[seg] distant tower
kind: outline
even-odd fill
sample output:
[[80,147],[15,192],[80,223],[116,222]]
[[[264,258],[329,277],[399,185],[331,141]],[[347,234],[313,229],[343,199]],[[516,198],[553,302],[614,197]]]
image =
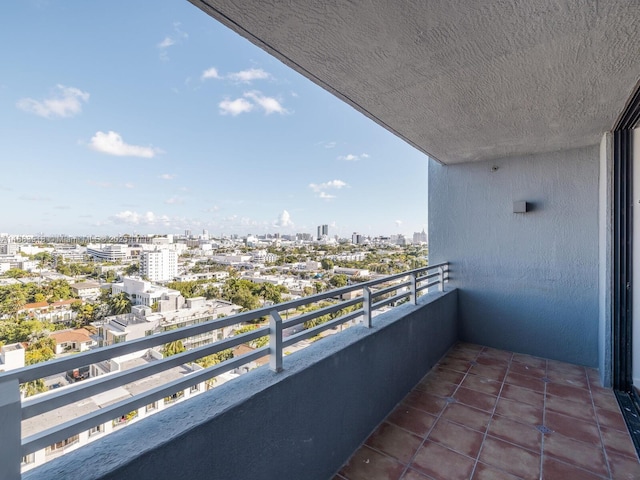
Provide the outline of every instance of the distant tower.
[[321,240],[323,237],[327,237],[328,235],[328,225],[324,224],[326,225],[321,225],[317,227],[317,240]]

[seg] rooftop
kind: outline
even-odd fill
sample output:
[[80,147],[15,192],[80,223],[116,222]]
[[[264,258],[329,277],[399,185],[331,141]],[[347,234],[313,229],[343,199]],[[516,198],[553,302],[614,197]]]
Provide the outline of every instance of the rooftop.
[[91,333],[87,330],[83,328],[79,329],[73,329],[60,331],[51,333],[49,336],[54,339],[56,343],[75,342],[86,342],[91,341]]

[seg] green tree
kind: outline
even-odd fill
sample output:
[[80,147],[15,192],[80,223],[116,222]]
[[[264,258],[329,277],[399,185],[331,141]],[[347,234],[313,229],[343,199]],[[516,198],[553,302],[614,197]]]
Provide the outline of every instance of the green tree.
[[346,275],[342,274],[337,274],[339,275],[334,275],[330,278],[329,283],[333,286],[337,288],[343,287],[347,285],[348,283],[348,279]]
[[207,368],[223,362],[224,361],[234,358],[233,352],[230,348],[217,353],[209,355],[200,359],[196,360],[196,363],[204,368]]
[[166,287],[179,291],[183,297],[187,298],[191,298],[201,296],[203,293],[203,288],[201,283],[197,281],[186,281],[182,282],[177,281],[173,282],[169,282]]
[[321,264],[322,268],[323,269],[327,271],[332,270],[334,266],[334,262],[330,259],[326,259],[326,258],[321,260]]
[[108,304],[112,315],[119,315],[131,312],[131,308],[132,304],[128,296],[124,291],[110,297]]
[[20,278],[27,277],[30,275],[27,271],[17,268],[11,268],[4,273],[5,276],[11,278]]
[[70,284],[65,280],[52,280],[47,286],[43,288],[47,295],[47,301],[52,302],[72,298],[72,292]]
[[0,314],[6,315],[12,317],[17,318],[17,313],[27,302],[27,298],[25,290],[18,285],[13,285],[4,290],[0,303]]
[[131,263],[124,271],[125,275],[130,276],[139,274],[139,263]]
[[264,300],[273,302],[274,304],[283,303],[282,294],[288,292],[287,288],[281,285],[276,285],[269,283],[263,283],[259,285],[257,291],[258,295]]
[[46,301],[46,298],[44,294],[39,292],[35,294],[33,299],[35,303],[38,303]]
[[25,365],[32,365],[41,362],[50,360],[55,357],[55,341],[49,337],[42,337],[30,343],[25,352]]
[[177,341],[170,342],[164,345],[163,349],[163,353],[164,357],[168,357],[184,352],[186,349],[183,344],[182,340],[175,340]]
[[48,391],[47,387],[46,387],[43,379],[36,379],[36,380],[25,383],[21,385],[21,389],[26,397],[29,397],[41,393]]
[[77,327],[89,325],[88,324],[96,319],[96,305],[89,303],[84,303],[81,301],[76,301],[71,305],[71,309],[77,313],[76,322],[75,322]]

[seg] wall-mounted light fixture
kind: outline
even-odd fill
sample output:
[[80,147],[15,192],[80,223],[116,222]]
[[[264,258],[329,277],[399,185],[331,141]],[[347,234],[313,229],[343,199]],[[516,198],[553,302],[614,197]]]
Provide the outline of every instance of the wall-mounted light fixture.
[[531,210],[530,209],[530,205],[528,202],[524,201],[514,201],[513,204],[513,213],[526,213]]

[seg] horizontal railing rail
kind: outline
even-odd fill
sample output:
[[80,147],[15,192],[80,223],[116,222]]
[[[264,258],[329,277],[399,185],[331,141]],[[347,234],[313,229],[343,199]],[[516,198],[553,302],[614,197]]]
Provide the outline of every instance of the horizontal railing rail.
[[[0,464],[9,466],[7,479],[19,479],[21,458],[55,443],[73,436],[229,371],[268,356],[270,368],[277,372],[283,369],[283,349],[314,337],[325,331],[359,319],[364,326],[372,327],[372,313],[387,305],[408,301],[415,304],[421,291],[437,286],[442,292],[448,279],[448,263],[441,263],[347,286],[270,306],[176,329],[62,358],[25,367],[0,374],[0,419],[4,420],[5,441],[14,447],[0,449]],[[21,384],[96,364],[216,330],[264,318],[269,317],[269,324],[256,329],[132,368],[95,377],[21,400],[19,389]],[[209,367],[191,371],[181,377],[57,425],[51,426],[22,439],[20,422],[88,398],[195,361],[204,357],[254,341],[262,337],[268,337],[268,345]],[[281,313],[326,301],[331,303],[284,320]],[[284,331],[307,323],[312,322],[306,327],[285,337]],[[313,324],[313,320],[329,316],[318,324]],[[346,294],[353,298],[343,299]],[[344,310],[359,307],[351,311]]]

